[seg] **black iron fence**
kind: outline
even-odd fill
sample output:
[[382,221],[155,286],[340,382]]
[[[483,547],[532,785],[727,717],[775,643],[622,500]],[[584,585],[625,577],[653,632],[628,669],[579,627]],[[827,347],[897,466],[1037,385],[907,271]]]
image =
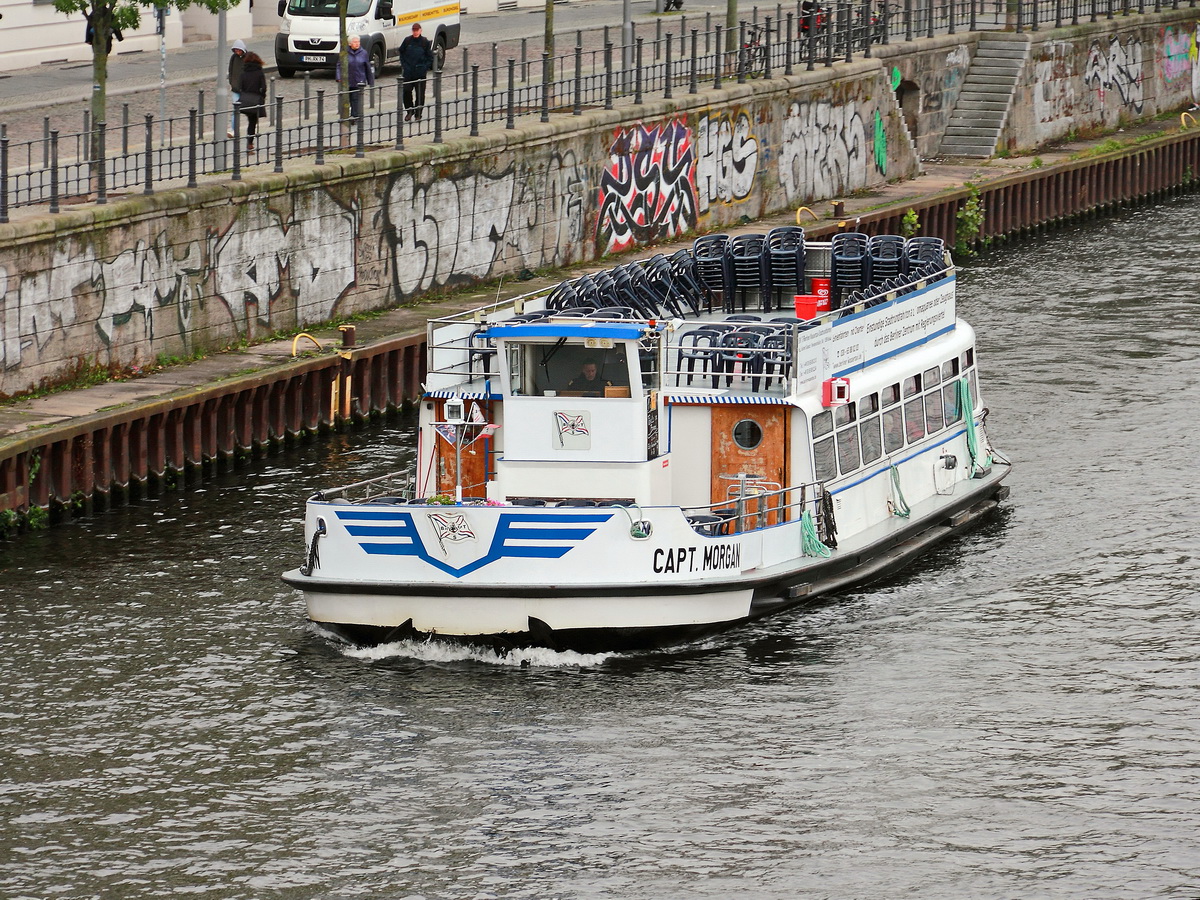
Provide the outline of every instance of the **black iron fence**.
[[[602,46],[585,49],[581,31],[568,53],[530,58],[525,40],[519,56],[500,61],[494,44],[488,65],[471,62],[469,49],[462,55],[462,71],[437,73],[430,76],[424,116],[406,122],[402,102],[403,82],[399,78],[362,89],[360,117],[341,120],[338,91],[318,87],[307,77],[300,82],[271,82],[266,114],[250,150],[239,108],[206,111],[203,90],[187,115],[158,121],[150,114],[136,122],[124,104],[119,124],[84,122],[79,130],[54,129],[47,117],[40,138],[13,141],[0,124],[0,222],[7,222],[10,208],[45,204],[54,213],[67,203],[107,202],[111,194],[151,193],[165,184],[195,186],[200,176],[225,176],[238,181],[246,169],[283,171],[284,159],[308,158],[322,165],[329,154],[364,156],[367,149],[402,148],[409,139],[442,142],[447,132],[479,134],[481,128],[501,123],[511,130],[520,118],[573,114],[614,105],[717,89],[729,82],[791,74],[871,54],[873,46],[963,30],[1029,28],[1147,12],[1147,0],[922,0],[839,2],[818,5],[818,0],[798,0],[794,6],[757,9],[731,35],[706,15],[703,27],[688,27],[687,19],[657,20],[652,38],[637,34],[630,43],[615,45],[605,27]],[[1155,12],[1165,8],[1164,0],[1152,0]],[[281,88],[296,89],[297,96],[286,96]],[[679,32],[665,30],[678,22]]]

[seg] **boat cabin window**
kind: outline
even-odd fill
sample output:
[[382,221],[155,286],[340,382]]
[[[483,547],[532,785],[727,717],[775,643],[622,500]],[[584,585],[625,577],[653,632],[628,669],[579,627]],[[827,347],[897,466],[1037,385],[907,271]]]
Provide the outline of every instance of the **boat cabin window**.
[[939,390],[935,389],[925,395],[926,433],[932,433],[938,431],[944,426],[942,396]]
[[580,341],[573,342],[561,339],[557,341],[527,342],[508,342],[508,359],[511,388],[514,394],[528,396],[552,396],[631,397],[631,392],[626,342],[609,340],[607,347],[587,347]]
[[[963,416],[958,392],[964,364],[972,358],[968,352],[883,389],[877,394],[869,394],[852,403],[822,411],[813,417],[812,424],[815,478],[820,482],[847,475],[887,454],[894,453],[961,420]],[[973,408],[978,406],[977,388],[974,370],[965,370]]]
[[834,438],[831,436],[814,443],[814,465],[815,477],[818,482],[825,482],[837,476],[837,470],[834,443]]
[[861,422],[860,429],[862,459],[863,463],[869,463],[882,456],[882,447],[880,425],[880,419],[877,415]]
[[917,397],[904,403],[905,433],[908,441],[913,442],[922,438],[925,434],[924,406],[921,398]]
[[748,418],[739,422],[733,427],[732,434],[735,443],[740,449],[751,450],[759,446],[763,438],[763,431],[758,423]]
[[838,463],[840,471],[844,473],[852,472],[860,466],[861,460],[859,445],[859,433],[858,428],[853,426],[837,432],[837,443]]
[[884,448],[886,453],[893,453],[903,448],[905,440],[902,411],[902,407],[894,406],[884,411],[882,418],[884,437]]
[[813,417],[812,422],[812,427],[814,438],[819,438],[830,433],[833,429],[832,413],[828,410],[824,410]]
[[957,388],[957,380],[953,380],[943,386],[942,391],[945,420],[947,425],[959,421],[962,417],[961,411],[959,407]]

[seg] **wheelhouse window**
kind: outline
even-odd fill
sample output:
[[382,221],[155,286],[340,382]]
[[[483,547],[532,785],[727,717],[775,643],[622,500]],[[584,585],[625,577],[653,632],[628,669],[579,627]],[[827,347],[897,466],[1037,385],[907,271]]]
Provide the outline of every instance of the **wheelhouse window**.
[[[613,397],[630,397],[631,393],[626,344],[618,341],[602,347],[587,347],[582,342],[557,341],[525,342],[509,342],[507,355],[511,388],[514,394],[529,396]],[[657,369],[645,376],[653,383],[657,384]]]
[[913,375],[905,379],[903,383],[903,395],[906,399],[920,394],[922,389],[921,376],[917,375]]

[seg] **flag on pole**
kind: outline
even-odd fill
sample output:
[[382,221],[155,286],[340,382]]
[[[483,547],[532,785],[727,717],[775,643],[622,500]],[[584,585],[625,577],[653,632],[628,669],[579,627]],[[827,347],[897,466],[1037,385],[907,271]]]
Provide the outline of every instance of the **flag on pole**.
[[438,423],[434,425],[435,431],[452,446],[457,445],[457,429],[453,424],[445,423]]
[[486,424],[486,418],[477,402],[472,401],[469,414],[469,420],[472,424],[481,425]]

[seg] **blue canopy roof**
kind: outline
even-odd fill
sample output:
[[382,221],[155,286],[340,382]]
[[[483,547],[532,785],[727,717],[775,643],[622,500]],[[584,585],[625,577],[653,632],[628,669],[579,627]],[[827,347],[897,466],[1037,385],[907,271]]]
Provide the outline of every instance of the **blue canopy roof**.
[[487,332],[489,336],[500,338],[536,337],[549,338],[607,338],[619,340],[636,340],[644,333],[653,329],[646,322],[638,321],[621,322],[617,321],[598,321],[592,322],[582,319],[552,322],[539,320],[529,322],[508,324],[500,323],[490,327]]

